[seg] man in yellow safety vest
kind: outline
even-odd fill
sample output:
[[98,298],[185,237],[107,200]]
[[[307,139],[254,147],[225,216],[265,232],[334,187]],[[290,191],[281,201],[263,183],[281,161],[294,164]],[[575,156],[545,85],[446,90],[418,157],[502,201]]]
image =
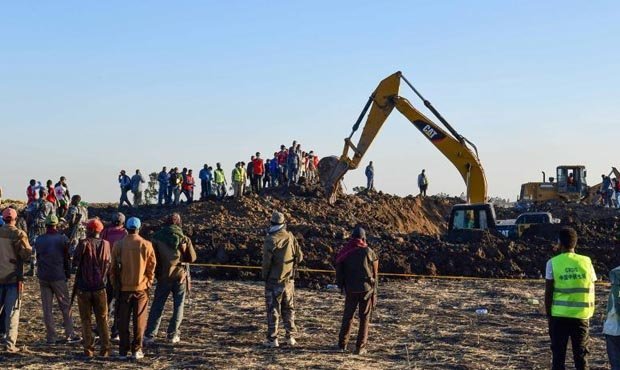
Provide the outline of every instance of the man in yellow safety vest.
[[552,369],[564,369],[568,338],[571,339],[574,361],[576,369],[588,369],[587,361],[589,334],[589,319],[593,316],[595,301],[594,284],[596,276],[593,266],[589,257],[574,253],[577,242],[577,234],[575,230],[569,227],[564,227],[559,232],[559,242],[560,254],[547,261],[546,270],[545,305],[547,316],[549,320],[549,332],[553,357]]

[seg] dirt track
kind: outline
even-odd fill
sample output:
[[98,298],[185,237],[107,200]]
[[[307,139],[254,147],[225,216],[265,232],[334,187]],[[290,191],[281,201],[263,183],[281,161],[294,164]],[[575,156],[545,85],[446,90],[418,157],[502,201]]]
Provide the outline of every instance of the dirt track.
[[[528,305],[527,299],[534,297],[542,302],[543,282],[409,280],[382,284],[379,307],[371,327],[369,354],[365,358],[333,351],[336,340],[343,300],[337,292],[298,289],[299,347],[271,350],[261,347],[265,329],[261,283],[251,282],[221,281],[195,282],[192,304],[186,308],[186,320],[183,325],[182,343],[174,349],[168,343],[147,348],[146,358],[138,363],[120,361],[114,357],[106,361],[99,359],[85,362],[77,357],[81,352],[80,346],[59,345],[50,347],[44,344],[45,338],[37,284],[27,283],[20,327],[19,347],[25,347],[20,355],[0,355],[3,367],[34,369],[84,368],[105,367],[122,368],[147,367],[156,369],[171,368],[278,368],[435,369],[545,369],[549,367],[550,354],[545,317],[539,313],[540,306]],[[592,321],[591,364],[593,369],[608,368],[603,338],[600,334],[606,299],[607,287],[597,286],[597,311]],[[489,308],[489,315],[477,316],[474,312],[477,307]],[[167,307],[162,327],[166,322],[170,311]],[[80,322],[75,312],[76,327]]]

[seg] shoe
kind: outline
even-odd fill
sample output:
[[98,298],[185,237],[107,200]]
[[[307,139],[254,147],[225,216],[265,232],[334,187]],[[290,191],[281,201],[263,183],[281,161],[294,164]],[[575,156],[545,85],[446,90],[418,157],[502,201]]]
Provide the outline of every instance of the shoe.
[[337,346],[337,350],[342,353],[346,353],[348,352],[347,345],[345,344],[340,344]]
[[125,353],[125,355],[119,355],[119,360],[124,361],[128,359],[128,357]]
[[112,342],[116,342],[115,343],[120,341],[120,338],[118,334],[117,334],[111,337],[111,339]]
[[267,339],[264,343],[265,346],[271,348],[278,348],[279,346],[278,340],[277,338],[273,340],[271,340]]
[[99,354],[100,357],[102,357],[106,358],[110,356],[110,351],[106,350],[102,350]]
[[155,338],[151,337],[144,337],[143,342],[144,345],[146,346],[151,345],[155,342]]
[[139,350],[135,352],[134,357],[135,360],[140,360],[144,358],[144,354],[142,350]]
[[367,354],[367,349],[365,348],[356,348],[355,353],[357,355],[363,355]]
[[21,350],[16,346],[7,346],[9,345],[5,346],[5,351],[9,353],[17,353]]
[[295,346],[297,345],[297,341],[292,337],[288,337],[290,338],[287,338],[286,342],[288,346]]
[[78,335],[75,334],[66,338],[66,343],[68,344],[72,344],[81,342],[82,338]]
[[171,345],[172,344],[176,344],[180,343],[180,336],[176,334],[175,335],[174,334],[170,340]]

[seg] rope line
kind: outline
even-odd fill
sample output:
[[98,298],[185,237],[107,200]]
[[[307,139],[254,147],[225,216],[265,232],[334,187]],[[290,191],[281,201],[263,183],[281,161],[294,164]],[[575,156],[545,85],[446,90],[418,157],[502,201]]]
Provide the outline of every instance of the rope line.
[[[466,276],[424,275],[416,274],[394,273],[381,273],[380,271],[379,275],[385,277],[412,278],[443,280],[461,280],[484,281],[524,282],[544,282],[546,279],[540,279],[496,278],[474,277]],[[247,266],[243,265],[221,264],[199,263],[190,263],[189,265],[198,267],[217,268],[239,269],[256,270],[262,269],[262,266]],[[312,273],[335,274],[335,270],[303,268],[298,268],[298,272]],[[609,285],[609,282],[597,281],[596,285]]]

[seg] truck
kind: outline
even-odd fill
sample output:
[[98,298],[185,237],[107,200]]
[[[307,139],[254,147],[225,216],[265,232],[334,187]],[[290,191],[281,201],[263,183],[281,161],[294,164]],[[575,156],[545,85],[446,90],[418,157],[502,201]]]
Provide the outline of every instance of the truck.
[[515,220],[508,220],[498,221],[495,228],[500,233],[506,237],[511,238],[520,238],[527,229],[536,224],[559,224],[560,220],[553,217],[551,213],[547,212],[528,212],[520,214]]

